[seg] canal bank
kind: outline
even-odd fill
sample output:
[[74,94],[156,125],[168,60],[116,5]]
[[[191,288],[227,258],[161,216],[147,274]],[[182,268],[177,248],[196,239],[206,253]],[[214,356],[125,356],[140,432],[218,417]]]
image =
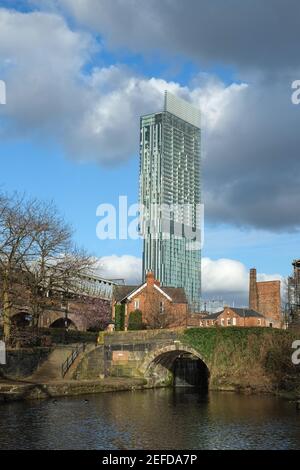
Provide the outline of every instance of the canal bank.
[[36,383],[25,381],[4,381],[0,382],[0,403],[6,402],[54,398],[103,393],[122,391],[133,391],[148,388],[145,380],[136,378],[104,378],[106,379],[75,381],[56,381],[40,383]]
[[[252,394],[271,394],[299,400],[300,394],[300,368],[291,361],[292,343],[295,337],[291,332],[262,328],[231,328],[159,330],[105,333],[100,344],[91,344],[79,349],[77,344],[54,345],[51,349],[39,348],[7,351],[7,362],[0,370],[0,401],[47,398],[139,389],[169,387],[176,385],[195,386],[203,389],[228,391]],[[79,352],[70,363],[69,358],[74,356],[74,350]],[[69,364],[69,368],[64,370],[65,363]]]

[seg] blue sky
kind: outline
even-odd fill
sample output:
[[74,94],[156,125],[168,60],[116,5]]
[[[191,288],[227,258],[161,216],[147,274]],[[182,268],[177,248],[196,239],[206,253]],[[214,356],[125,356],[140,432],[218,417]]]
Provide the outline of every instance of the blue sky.
[[[76,163],[65,157],[59,148],[49,148],[31,141],[13,141],[0,146],[1,172],[1,186],[3,190],[25,192],[35,197],[50,200],[54,200],[60,210],[75,229],[75,236],[78,243],[86,247],[99,257],[114,254],[119,255],[128,254],[141,257],[142,241],[128,240],[112,240],[100,241],[96,235],[96,226],[98,219],[96,215],[96,209],[99,204],[108,202],[117,207],[119,195],[127,195],[129,204],[134,203],[138,196],[138,154],[134,156],[126,163],[115,168],[102,168],[94,163]],[[249,267],[256,266],[259,272],[279,272],[287,276],[290,270],[289,261],[294,257],[299,245],[299,233],[273,233],[245,228],[239,230],[232,226],[205,223],[205,241],[203,255],[212,258],[224,258],[237,259]],[[43,158],[41,165],[41,153]]]
[[[174,48],[168,41],[155,44],[155,36],[148,22],[143,31],[123,31],[123,25],[115,17],[112,5],[103,0],[96,4],[93,0],[79,1],[76,8],[69,0],[42,2],[29,1],[17,2],[0,1],[0,79],[5,80],[7,88],[7,106],[0,106],[0,156],[1,162],[0,185],[3,190],[17,190],[42,199],[52,199],[74,228],[76,241],[98,257],[123,256],[141,257],[142,242],[132,240],[98,240],[96,236],[96,208],[101,202],[117,205],[119,195],[127,195],[130,204],[138,199],[139,137],[139,114],[157,110],[165,87],[201,107],[203,116],[203,181],[206,224],[203,256],[211,260],[210,270],[214,262],[224,257],[242,264],[244,270],[256,266],[259,272],[272,276],[289,274],[292,259],[298,257],[299,238],[297,212],[293,221],[283,203],[287,199],[296,201],[299,192],[287,195],[284,187],[291,191],[298,168],[293,169],[294,160],[284,182],[278,172],[286,155],[277,153],[278,143],[271,141],[283,124],[274,118],[273,104],[268,99],[278,93],[277,106],[293,128],[300,116],[287,100],[282,104],[283,96],[289,96],[289,76],[285,74],[285,83],[277,70],[277,82],[267,89],[264,78],[269,75],[268,64],[262,64],[258,44],[249,55],[249,64],[244,64],[244,56],[232,46],[222,51],[215,30],[216,46],[199,47],[199,55],[190,44],[188,30],[179,31]],[[150,12],[161,19],[154,33],[161,38],[164,29],[168,30],[164,1]],[[290,135],[282,131],[282,144],[293,157]],[[248,127],[238,127],[245,109],[250,110]],[[224,294],[227,289],[207,286],[207,295]],[[152,7],[141,1],[139,10],[148,12]],[[229,287],[230,296],[238,296],[242,293]],[[249,157],[249,140],[256,146]],[[137,34],[143,34],[142,41],[133,42]],[[121,269],[115,275],[126,275],[126,267]],[[93,18],[92,5],[99,16]],[[129,272],[127,277],[131,279],[137,274]],[[278,57],[278,68],[284,71]],[[254,65],[256,50],[258,66]],[[128,11],[135,2],[128,4]],[[113,274],[106,266],[106,273]],[[240,273],[232,273],[233,279]],[[256,170],[258,162],[262,169]]]

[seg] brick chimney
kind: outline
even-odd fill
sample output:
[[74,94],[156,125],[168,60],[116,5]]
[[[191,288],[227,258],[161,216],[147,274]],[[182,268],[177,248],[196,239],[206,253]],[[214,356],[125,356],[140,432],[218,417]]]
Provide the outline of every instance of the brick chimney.
[[250,269],[249,290],[249,308],[254,310],[258,310],[258,303],[257,284],[257,273],[255,268],[251,268],[253,269]]
[[146,280],[147,286],[153,286],[155,284],[159,286],[160,286],[160,281],[155,279],[154,274],[152,271],[148,271],[146,274]]

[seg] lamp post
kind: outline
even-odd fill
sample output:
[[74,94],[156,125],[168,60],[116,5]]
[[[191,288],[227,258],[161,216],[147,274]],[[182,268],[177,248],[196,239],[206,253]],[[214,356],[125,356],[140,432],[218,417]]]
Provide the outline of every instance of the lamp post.
[[68,322],[69,305],[68,300],[68,290],[65,295],[65,301],[64,318],[64,333],[65,343],[67,342],[67,338]]

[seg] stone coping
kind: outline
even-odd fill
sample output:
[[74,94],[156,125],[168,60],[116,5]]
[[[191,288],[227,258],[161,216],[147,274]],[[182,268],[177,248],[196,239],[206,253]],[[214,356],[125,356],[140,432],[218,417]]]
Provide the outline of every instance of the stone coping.
[[41,383],[25,381],[16,381],[10,380],[4,381],[0,381],[0,403],[13,401],[17,401],[37,399],[47,399],[59,397],[82,395],[108,392],[136,390],[148,388],[146,379],[132,378],[116,378],[112,377],[95,380],[76,380],[64,381],[62,380],[45,382]]

